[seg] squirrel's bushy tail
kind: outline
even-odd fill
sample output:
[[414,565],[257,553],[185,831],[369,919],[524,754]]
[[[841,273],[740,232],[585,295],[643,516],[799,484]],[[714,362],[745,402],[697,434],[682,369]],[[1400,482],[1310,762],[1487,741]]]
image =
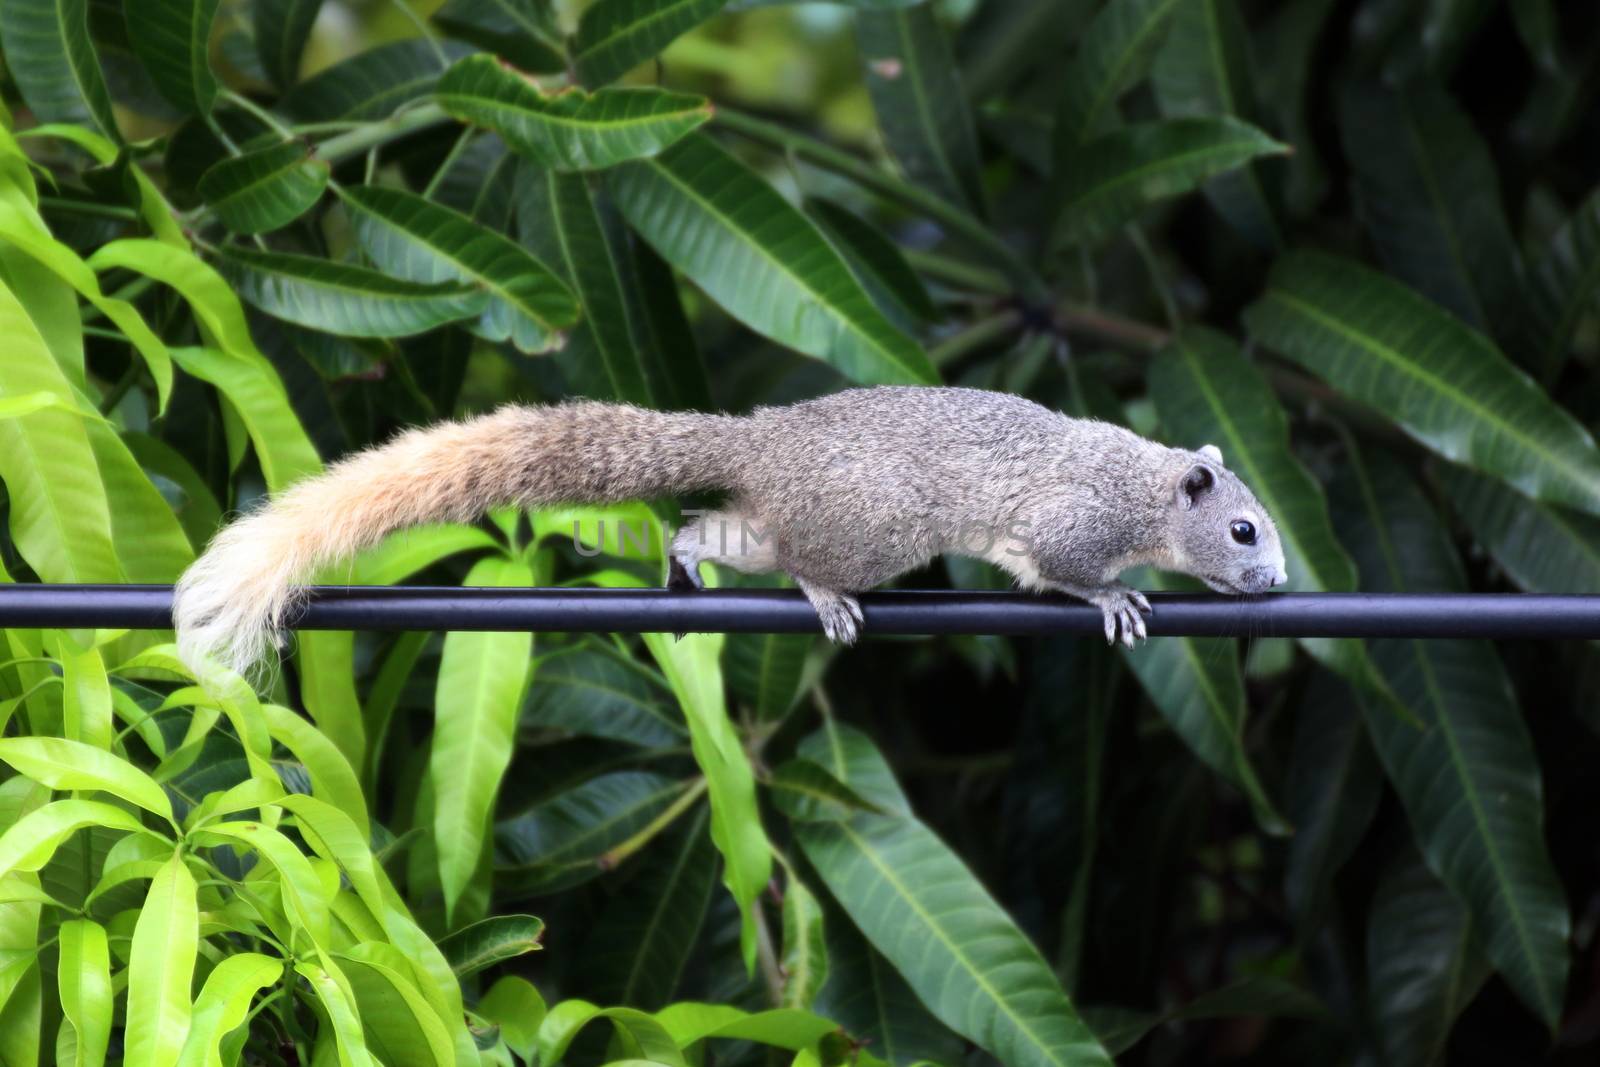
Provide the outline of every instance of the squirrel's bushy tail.
[[730,488],[730,417],[689,413],[664,413],[617,404],[573,402],[548,407],[508,406],[476,418],[408,431],[385,445],[353,455],[293,487],[223,529],[179,581],[175,590],[174,619],[180,656],[197,671],[209,656],[242,673],[273,646],[298,588],[319,569],[348,559],[395,530],[432,522],[472,520],[491,507],[508,504],[531,507],[560,503],[608,503],[703,489]]

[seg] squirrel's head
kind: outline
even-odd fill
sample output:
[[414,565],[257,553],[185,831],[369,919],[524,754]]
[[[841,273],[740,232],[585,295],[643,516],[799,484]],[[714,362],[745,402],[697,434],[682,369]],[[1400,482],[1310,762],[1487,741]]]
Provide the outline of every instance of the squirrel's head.
[[1287,581],[1284,555],[1275,523],[1249,489],[1222,464],[1222,453],[1212,444],[1194,452],[1176,451],[1170,502],[1171,526],[1180,568],[1219,592],[1234,594],[1259,593]]

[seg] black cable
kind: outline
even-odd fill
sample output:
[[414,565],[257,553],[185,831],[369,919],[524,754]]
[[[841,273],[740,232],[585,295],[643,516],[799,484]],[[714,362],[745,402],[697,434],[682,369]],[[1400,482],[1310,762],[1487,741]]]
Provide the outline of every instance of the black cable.
[[[736,589],[681,593],[658,589],[633,590],[317,586],[290,626],[306,630],[612,632],[814,632],[820,629],[814,611],[797,591]],[[1190,594],[1153,594],[1150,635],[1227,636],[1600,639],[1600,595],[1294,593],[1242,597]],[[860,596],[868,634],[983,634],[1102,633],[1101,612],[1070,598],[1009,592],[885,591]],[[131,585],[32,585],[0,585],[0,627],[83,627],[161,629],[170,627],[171,587]]]

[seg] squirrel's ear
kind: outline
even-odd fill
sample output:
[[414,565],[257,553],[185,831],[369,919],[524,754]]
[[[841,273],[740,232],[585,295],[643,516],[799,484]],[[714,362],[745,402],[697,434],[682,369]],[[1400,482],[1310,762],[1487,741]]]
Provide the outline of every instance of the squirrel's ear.
[[1213,488],[1215,480],[1212,470],[1203,464],[1197,464],[1186,471],[1179,481],[1176,493],[1176,503],[1186,510],[1193,508],[1202,496]]
[[1213,444],[1208,444],[1203,446],[1198,450],[1199,454],[1203,455],[1219,464],[1223,463],[1223,457],[1219,448]]

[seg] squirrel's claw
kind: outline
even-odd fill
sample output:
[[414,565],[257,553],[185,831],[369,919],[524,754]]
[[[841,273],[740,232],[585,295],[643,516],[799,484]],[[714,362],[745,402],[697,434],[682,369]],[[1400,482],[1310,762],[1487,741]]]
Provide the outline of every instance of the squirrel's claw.
[[1153,613],[1148,601],[1139,591],[1126,588],[1115,588],[1095,597],[1093,603],[1102,609],[1104,620],[1104,631],[1108,645],[1114,646],[1119,642],[1131,651],[1139,640],[1147,639],[1148,634],[1143,615]]

